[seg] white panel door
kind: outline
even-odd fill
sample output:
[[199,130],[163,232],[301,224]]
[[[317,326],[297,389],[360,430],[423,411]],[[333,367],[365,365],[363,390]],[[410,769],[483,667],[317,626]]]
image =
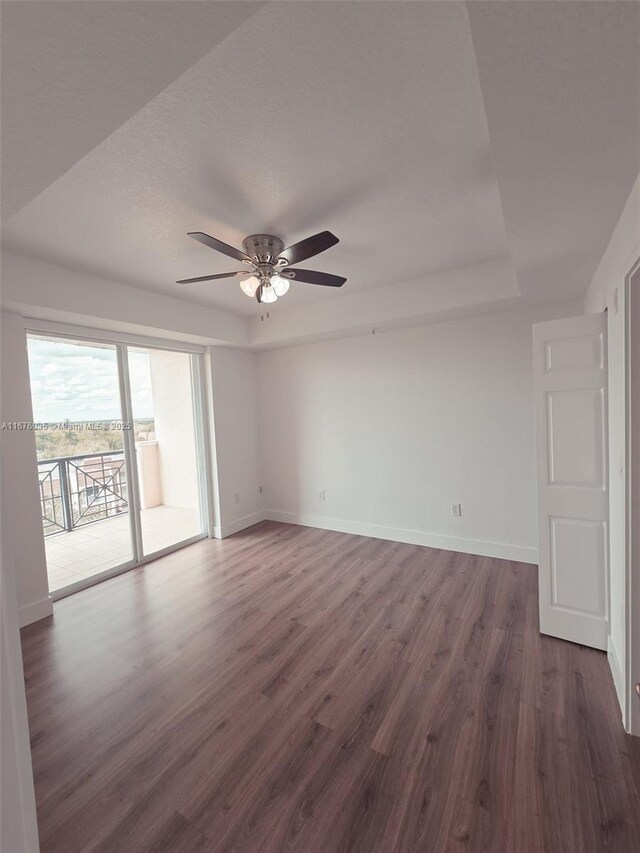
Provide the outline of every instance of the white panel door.
[[600,649],[606,649],[608,630],[608,498],[606,400],[606,314],[575,317],[536,324],[533,328],[536,417],[539,543],[539,606],[540,632]]

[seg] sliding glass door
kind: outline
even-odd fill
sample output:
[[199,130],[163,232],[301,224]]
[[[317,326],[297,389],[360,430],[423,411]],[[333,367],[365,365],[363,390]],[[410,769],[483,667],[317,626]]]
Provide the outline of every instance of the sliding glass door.
[[206,502],[200,388],[200,354],[153,346],[143,346],[34,332],[27,335],[37,450],[39,491],[50,591],[55,595],[70,592],[205,535]]
[[129,468],[124,445],[124,426],[120,390],[117,347],[113,345],[46,336],[29,335],[28,346],[33,412],[36,429],[39,492],[50,589],[55,591],[134,560],[129,518]]

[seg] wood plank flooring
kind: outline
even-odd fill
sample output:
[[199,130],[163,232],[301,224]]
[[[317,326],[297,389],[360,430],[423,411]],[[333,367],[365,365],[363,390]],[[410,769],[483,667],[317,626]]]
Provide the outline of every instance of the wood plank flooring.
[[640,853],[640,740],[624,735],[604,654],[537,634],[536,570],[532,566],[275,523],[264,523],[224,541],[205,541],[56,603],[54,616],[22,631],[41,843],[44,853],[176,853],[233,851],[319,853],[448,853]]

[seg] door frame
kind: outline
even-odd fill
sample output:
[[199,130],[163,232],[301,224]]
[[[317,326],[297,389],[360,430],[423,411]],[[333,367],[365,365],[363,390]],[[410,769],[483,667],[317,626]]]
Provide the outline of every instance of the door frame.
[[210,462],[209,448],[211,439],[209,421],[205,416],[207,395],[205,384],[204,360],[206,351],[205,346],[185,341],[144,336],[31,318],[24,318],[25,335],[37,334],[64,339],[108,344],[116,348],[121,409],[123,422],[132,422],[129,370],[126,347],[130,346],[179,352],[190,355],[192,392],[198,463],[198,482],[202,533],[147,555],[143,555],[137,469],[135,453],[135,437],[132,431],[124,430],[123,445],[130,485],[130,514],[132,559],[56,591],[50,591],[50,598],[55,601],[152,561],[213,535],[211,515],[211,486],[208,474]]
[[637,393],[632,392],[640,383],[640,376],[636,376],[632,362],[631,341],[633,332],[638,335],[640,329],[634,328],[632,313],[632,299],[640,300],[640,283],[634,283],[632,297],[632,279],[640,273],[640,256],[632,264],[624,280],[624,323],[625,429],[625,589],[626,606],[625,645],[625,671],[623,675],[625,682],[625,702],[622,710],[624,727],[632,734],[640,736],[640,698],[635,690],[634,673],[640,671],[640,560],[634,573],[634,556],[640,553],[640,534],[633,535],[635,514],[637,524],[640,516],[640,507],[634,508],[633,494],[638,492],[639,485],[634,478],[634,450],[636,458],[640,455],[640,423],[638,418],[633,418],[634,407],[638,409]]

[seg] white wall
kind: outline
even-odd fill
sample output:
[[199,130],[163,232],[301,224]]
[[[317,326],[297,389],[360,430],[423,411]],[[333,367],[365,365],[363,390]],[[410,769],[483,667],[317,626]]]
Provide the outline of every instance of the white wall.
[[[9,529],[14,540],[13,555],[16,577],[16,595],[20,613],[20,624],[23,625],[53,613],[49,594],[38,485],[35,437],[34,431],[3,429],[1,433],[2,453],[2,476],[7,498],[5,530]],[[1,316],[1,333],[0,338],[1,360],[0,411],[1,422],[29,422],[33,420],[24,322],[22,316],[2,311]]]
[[240,346],[249,343],[249,328],[247,319],[225,311],[80,272],[50,263],[45,263],[3,249],[1,258],[2,280],[2,308],[32,318],[49,320],[114,331],[185,341],[204,345],[226,343]]
[[250,323],[251,344],[260,347],[300,344],[323,337],[342,337],[359,333],[372,328],[386,329],[420,324],[480,313],[494,313],[509,307],[515,308],[519,296],[515,274],[510,258],[506,257],[479,264],[425,275],[416,281],[393,283],[393,299],[389,298],[389,286],[352,291],[347,286],[337,299],[330,299],[290,308],[285,300],[270,312],[270,318],[266,323],[255,317]]
[[0,850],[7,853],[37,853],[39,846],[24,679],[15,594],[14,561],[6,535],[6,509],[8,504],[6,492],[3,487],[2,504],[0,571],[0,752],[1,757],[0,790]]
[[195,427],[194,421],[190,355],[184,353],[155,350],[150,350],[149,354],[155,427],[158,449],[161,478],[162,503],[169,506],[197,509],[199,505],[199,495]]
[[[467,319],[271,351],[259,355],[260,431],[266,449],[261,456],[267,513],[270,517],[460,550],[535,562],[537,550],[531,323],[578,312],[576,305],[552,310],[529,310]],[[462,503],[462,517],[451,517],[450,503]],[[319,500],[319,490],[326,490],[326,501]]]
[[258,441],[258,405],[257,354],[247,351],[215,347],[210,349],[208,356],[213,394],[213,426],[217,472],[216,519],[216,535],[226,536],[261,519],[262,497],[257,490],[261,483]]
[[585,313],[594,313],[603,311],[608,307],[613,310],[615,291],[623,282],[633,263],[640,253],[640,176],[638,176],[608,245],[595,273],[584,300]]
[[[584,306],[586,314],[608,310],[608,359],[609,369],[608,384],[610,523],[609,527],[610,599],[611,618],[608,656],[626,728],[640,735],[640,713],[630,689],[634,679],[629,671],[631,663],[629,649],[626,544],[627,529],[625,508],[627,483],[625,474],[627,465],[626,437],[627,385],[625,316],[627,312],[625,278],[640,255],[640,176],[636,182],[586,295]],[[640,647],[635,659],[640,668]],[[640,672],[636,668],[635,681],[640,681]],[[635,721],[630,718],[633,710]]]
[[135,447],[140,505],[141,509],[152,508],[163,504],[162,484],[158,445],[157,441],[146,441],[142,442],[136,442]]

